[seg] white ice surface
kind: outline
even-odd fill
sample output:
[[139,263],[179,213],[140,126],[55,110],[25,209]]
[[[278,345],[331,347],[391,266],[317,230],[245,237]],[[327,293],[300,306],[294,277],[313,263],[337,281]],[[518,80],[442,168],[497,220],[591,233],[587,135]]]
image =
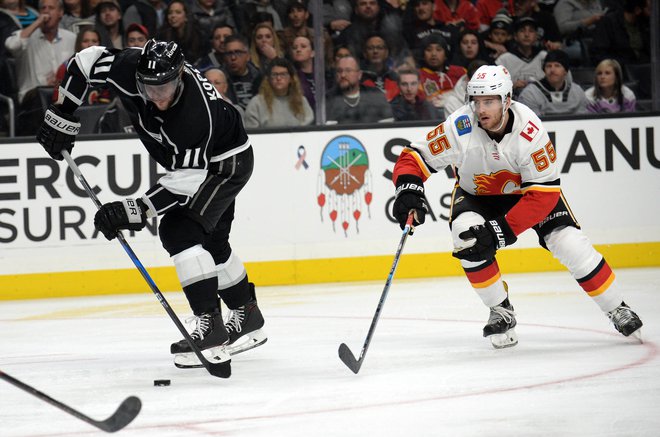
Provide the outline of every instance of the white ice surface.
[[[263,346],[233,358],[231,379],[212,378],[204,369],[183,370],[173,367],[168,345],[181,337],[153,294],[0,302],[0,369],[97,420],[106,419],[127,395],[140,396],[144,407],[135,421],[118,434],[124,436],[362,436],[660,436],[660,269],[617,270],[617,279],[629,305],[643,318],[644,345],[621,336],[566,272],[507,276],[511,301],[517,311],[519,344],[512,349],[494,350],[480,332],[488,313],[463,277],[428,280],[395,280],[360,374],[352,374],[337,357],[337,348],[343,341],[358,355],[383,289],[383,282],[257,288],[270,340]],[[90,436],[107,434],[0,380],[0,436]],[[167,293],[167,299],[182,319],[190,314],[182,293]],[[153,379],[171,379],[170,387],[153,387]]]

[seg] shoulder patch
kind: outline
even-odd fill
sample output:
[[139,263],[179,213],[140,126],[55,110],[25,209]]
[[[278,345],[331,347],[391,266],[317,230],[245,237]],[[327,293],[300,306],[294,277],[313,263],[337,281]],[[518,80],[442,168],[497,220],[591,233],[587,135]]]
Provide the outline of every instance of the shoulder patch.
[[524,128],[521,130],[520,135],[528,141],[531,142],[537,134],[539,132],[539,128],[533,123],[530,121],[528,121]]
[[459,137],[465,134],[470,133],[472,129],[471,123],[468,115],[462,115],[455,120],[455,125],[457,129]]

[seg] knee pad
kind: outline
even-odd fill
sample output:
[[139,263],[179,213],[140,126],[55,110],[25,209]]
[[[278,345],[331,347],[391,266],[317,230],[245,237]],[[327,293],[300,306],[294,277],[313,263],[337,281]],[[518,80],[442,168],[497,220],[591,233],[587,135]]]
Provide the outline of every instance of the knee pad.
[[[485,223],[485,219],[478,213],[471,211],[467,211],[462,213],[452,221],[452,225],[451,229],[452,235],[453,245],[456,250],[460,250],[462,248],[470,246],[472,240],[464,240],[458,237],[461,233],[467,230],[472,226],[483,224]],[[473,262],[465,260],[460,260],[461,264],[464,268],[474,268],[486,262],[486,261]]]
[[247,274],[243,264],[239,257],[231,252],[226,262],[215,265],[215,271],[218,277],[218,290],[228,289],[238,283],[245,278]]
[[547,247],[552,253],[572,274],[576,278],[580,278],[585,276],[592,272],[599,264],[603,256],[596,251],[588,238],[581,230],[571,226],[566,226],[553,231],[545,237],[545,242]]
[[183,287],[187,287],[193,284],[204,280],[216,278],[217,276],[214,262],[211,254],[207,251],[200,244],[189,248],[171,257],[174,263],[178,277]]

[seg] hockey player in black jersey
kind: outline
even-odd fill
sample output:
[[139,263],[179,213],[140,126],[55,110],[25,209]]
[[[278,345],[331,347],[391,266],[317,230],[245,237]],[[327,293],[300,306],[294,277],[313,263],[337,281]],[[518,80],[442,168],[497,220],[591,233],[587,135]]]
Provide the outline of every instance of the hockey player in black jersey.
[[[134,127],[149,154],[168,172],[140,198],[105,203],[94,218],[95,227],[110,241],[119,229],[142,230],[150,217],[161,216],[159,234],[163,245],[173,260],[180,282],[197,322],[191,336],[205,355],[215,362],[229,362],[232,355],[262,344],[268,339],[262,329],[264,321],[256,300],[255,290],[240,259],[233,252],[228,240],[234,215],[235,199],[250,178],[253,168],[253,151],[239,114],[231,104],[222,99],[211,83],[185,61],[181,49],[176,43],[150,40],[143,49],[130,48],[123,50],[94,47],[79,52],[69,64],[60,91],[60,101],[47,110],[37,140],[54,159],[62,160],[62,150],[71,151],[80,125],[74,113],[90,87],[106,85],[114,89],[129,112]],[[200,363],[184,339],[171,345],[177,367],[201,367]],[[225,325],[222,319],[219,297],[231,311]]]

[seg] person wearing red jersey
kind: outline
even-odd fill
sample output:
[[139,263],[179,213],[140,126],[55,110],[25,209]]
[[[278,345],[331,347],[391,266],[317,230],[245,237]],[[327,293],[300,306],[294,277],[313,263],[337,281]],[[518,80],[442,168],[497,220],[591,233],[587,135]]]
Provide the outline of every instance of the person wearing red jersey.
[[503,66],[488,65],[478,68],[467,85],[468,103],[454,112],[419,142],[414,142],[404,149],[395,165],[393,179],[397,188],[393,211],[394,216],[403,227],[410,210],[415,212],[415,226],[424,223],[427,208],[423,184],[430,175],[452,164],[458,177],[453,194],[449,223],[453,239],[455,257],[459,259],[469,281],[485,305],[490,308],[490,317],[483,329],[483,337],[488,337],[495,348],[514,346],[518,341],[514,328],[516,324],[514,309],[509,300],[507,287],[501,276],[495,256],[498,249],[514,244],[519,234],[531,227],[537,233],[540,245],[550,251],[570,272],[584,290],[610,319],[618,331],[625,336],[633,335],[641,340],[641,319],[624,303],[622,293],[616,285],[614,274],[601,254],[597,252],[581,229],[561,192],[557,156],[553,145],[539,118],[525,105],[511,100],[512,82],[510,74]]

